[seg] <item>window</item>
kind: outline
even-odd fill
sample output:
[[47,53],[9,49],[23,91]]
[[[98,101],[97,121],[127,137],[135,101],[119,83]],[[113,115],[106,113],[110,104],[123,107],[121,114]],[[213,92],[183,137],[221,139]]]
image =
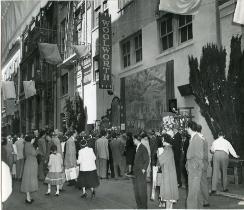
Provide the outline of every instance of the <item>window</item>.
[[94,28],[98,26],[99,20],[99,14],[101,11],[101,7],[99,7],[95,10],[94,11],[94,21],[93,26]]
[[129,65],[130,67],[130,41],[126,41],[128,42],[125,42],[122,46],[123,60],[124,68],[128,67]]
[[123,9],[130,4],[133,0],[119,0],[118,3],[118,9],[121,10]]
[[64,54],[65,48],[65,41],[66,27],[66,19],[64,19],[61,23],[61,54]]
[[180,43],[182,43],[189,40],[193,38],[192,27],[192,16],[188,15],[184,16],[179,16],[179,31],[180,39]]
[[135,50],[136,62],[138,62],[142,60],[142,37],[141,32],[139,35],[134,38],[135,46]]
[[125,68],[131,65],[139,62],[142,61],[142,35],[141,31],[127,38],[123,41],[122,40],[121,47],[122,57],[123,67]]
[[61,89],[62,87],[61,91],[61,95],[64,95],[68,93],[68,73],[67,73],[62,76],[61,77]]
[[164,51],[172,47],[173,47],[173,20],[172,15],[166,15],[161,21],[160,19],[159,25],[160,31],[160,35],[161,51]]

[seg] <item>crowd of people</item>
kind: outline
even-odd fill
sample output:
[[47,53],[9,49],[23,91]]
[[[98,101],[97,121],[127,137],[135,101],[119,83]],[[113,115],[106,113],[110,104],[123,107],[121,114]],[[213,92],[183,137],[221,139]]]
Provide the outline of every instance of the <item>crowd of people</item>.
[[[81,197],[86,198],[89,193],[91,198],[95,198],[95,190],[100,184],[100,179],[118,179],[122,180],[132,178],[134,187],[135,200],[139,209],[146,209],[148,197],[147,192],[148,182],[152,182],[153,167],[157,166],[159,169],[158,173],[159,185],[159,207],[172,208],[174,203],[179,199],[179,193],[178,188],[183,187],[188,188],[187,204],[187,208],[195,209],[209,206],[209,193],[207,175],[208,166],[210,161],[208,155],[209,149],[207,141],[201,133],[201,126],[190,120],[185,131],[175,128],[169,128],[160,132],[150,131],[141,131],[136,134],[121,132],[114,130],[91,131],[89,134],[84,131],[78,134],[75,129],[62,133],[57,130],[48,129],[33,132],[27,135],[12,136],[2,137],[2,160],[9,168],[12,174],[12,178],[21,182],[21,191],[26,194],[25,203],[30,204],[34,202],[30,194],[38,190],[38,180],[47,184],[47,188],[46,197],[51,194],[52,186],[56,187],[55,195],[59,196],[64,189],[64,184],[67,180],[66,170],[78,167],[79,171],[76,178],[68,181],[68,186],[74,186],[82,191]],[[229,157],[229,153],[236,158],[239,157],[229,142],[224,137],[223,133],[220,131],[219,138],[214,141],[210,150],[213,154],[213,170],[211,195],[216,193],[220,168],[223,175],[223,191],[228,191],[227,186],[227,170]]]

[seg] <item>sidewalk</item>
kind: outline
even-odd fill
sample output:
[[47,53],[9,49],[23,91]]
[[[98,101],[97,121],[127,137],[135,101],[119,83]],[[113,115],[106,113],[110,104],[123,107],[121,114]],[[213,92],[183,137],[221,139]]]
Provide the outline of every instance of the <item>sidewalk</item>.
[[217,191],[217,195],[219,195],[223,196],[237,199],[242,200],[244,201],[244,185],[242,184],[237,185],[233,184],[229,184],[228,186],[229,192],[224,193],[226,192]]

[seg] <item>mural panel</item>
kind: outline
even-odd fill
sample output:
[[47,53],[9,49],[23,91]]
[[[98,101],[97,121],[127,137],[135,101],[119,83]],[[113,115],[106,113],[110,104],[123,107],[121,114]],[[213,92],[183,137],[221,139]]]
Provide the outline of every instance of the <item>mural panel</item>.
[[125,78],[125,95],[126,117],[126,130],[130,131],[135,132],[142,129],[148,130],[149,129],[158,129],[160,126],[161,118],[161,114],[167,110],[166,101],[166,64],[161,64],[147,69],[129,76]]

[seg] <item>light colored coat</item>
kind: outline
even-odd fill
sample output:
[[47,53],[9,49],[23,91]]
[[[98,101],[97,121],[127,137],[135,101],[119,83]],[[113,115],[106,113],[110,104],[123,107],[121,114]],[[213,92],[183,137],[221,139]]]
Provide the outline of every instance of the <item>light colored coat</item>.
[[108,142],[108,139],[107,138],[103,136],[104,137],[102,137],[98,139],[97,140],[95,144],[96,148],[96,152],[97,158],[104,159],[108,160],[109,158]]
[[71,137],[67,140],[66,145],[66,151],[64,161],[64,165],[66,169],[68,169],[76,166],[76,150],[74,137]]
[[176,173],[174,157],[173,151],[171,146],[166,146],[163,152],[158,158],[159,162],[162,172],[162,176],[160,187],[160,197],[164,200],[173,200],[177,201],[179,198],[178,186]]
[[62,172],[63,170],[63,161],[62,157],[60,153],[55,153],[57,154],[52,154],[50,155],[48,164],[49,172]]
[[96,162],[95,164],[96,157],[94,153],[92,148],[86,147],[84,148],[83,148],[79,150],[79,154],[77,162],[77,164],[80,164],[80,171],[91,171],[96,170]]

